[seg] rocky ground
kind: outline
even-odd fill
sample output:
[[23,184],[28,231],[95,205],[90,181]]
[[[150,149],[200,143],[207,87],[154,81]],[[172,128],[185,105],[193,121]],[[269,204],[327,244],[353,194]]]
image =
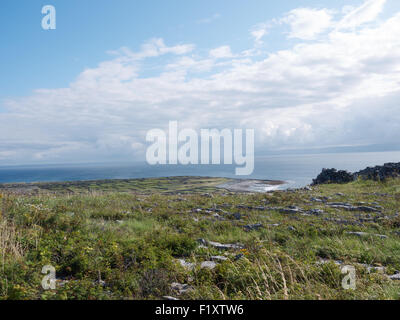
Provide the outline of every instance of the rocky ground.
[[[321,184],[296,190],[278,190],[262,193],[242,193],[213,189],[208,192],[158,192],[144,193],[101,191],[96,192],[20,194],[3,190],[1,203],[0,236],[0,299],[280,299],[400,299],[400,179],[386,177],[385,181],[359,180],[344,184]],[[54,266],[56,273],[56,289],[44,290],[41,284],[44,276],[41,272],[44,265]],[[355,290],[347,290],[342,286],[344,266],[351,266],[356,270]]]

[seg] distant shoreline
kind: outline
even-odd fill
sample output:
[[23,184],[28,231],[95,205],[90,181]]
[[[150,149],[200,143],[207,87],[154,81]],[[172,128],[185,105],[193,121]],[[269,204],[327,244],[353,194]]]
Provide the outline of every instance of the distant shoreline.
[[0,183],[0,191],[7,191],[21,193],[36,193],[41,191],[60,192],[76,192],[93,191],[138,192],[144,191],[149,192],[164,192],[168,193],[181,192],[191,192],[206,191],[207,187],[216,190],[225,190],[233,192],[266,192],[277,189],[286,182],[278,180],[244,179],[225,178],[217,177],[187,176],[170,176],[172,177],[148,178],[114,179],[81,180],[71,181],[27,182]]
[[249,179],[229,179],[231,180],[216,187],[220,188],[225,189],[229,191],[238,192],[266,192],[279,189],[279,185],[280,186],[287,183],[285,181],[275,180],[271,180]]

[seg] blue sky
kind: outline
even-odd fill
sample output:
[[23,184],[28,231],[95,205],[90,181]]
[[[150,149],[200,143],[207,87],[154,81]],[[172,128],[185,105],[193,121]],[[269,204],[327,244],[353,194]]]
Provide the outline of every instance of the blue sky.
[[[2,76],[0,80],[0,96],[28,95],[36,88],[55,88],[68,86],[85,67],[94,67],[100,62],[108,58],[107,52],[125,46],[135,50],[145,41],[154,37],[163,38],[166,43],[195,43],[199,50],[207,50],[225,43],[231,46],[232,50],[239,51],[250,47],[253,40],[248,31],[254,25],[280,16],[298,6],[304,6],[316,8],[334,8],[340,10],[345,4],[360,4],[364,1],[354,1],[338,0],[333,2],[325,0],[293,1],[238,0],[200,1],[168,0],[149,1],[119,0],[112,1],[104,0],[52,0],[48,1],[26,0],[2,0],[0,18],[2,48],[0,52],[0,58],[2,62]],[[41,8],[47,4],[53,4],[57,11],[57,29],[53,31],[44,31],[41,27]],[[265,45],[269,51],[288,47],[293,41],[287,41],[282,37],[272,35]],[[395,0],[387,4],[387,9],[392,8],[399,10],[400,4]]]
[[[70,162],[93,161],[99,158],[126,160],[143,154],[143,140],[146,130],[156,127],[166,127],[169,120],[178,120],[191,127],[254,127],[258,129],[257,140],[259,151],[340,147],[388,145],[397,150],[398,119],[392,116],[397,100],[399,51],[397,25],[400,4],[398,0],[278,1],[252,0],[189,1],[177,0],[150,1],[60,0],[1,0],[0,20],[1,65],[0,88],[0,162],[5,164],[43,162]],[[57,11],[57,29],[45,31],[41,27],[41,7],[48,4],[54,5]],[[383,50],[374,49],[374,44]]]

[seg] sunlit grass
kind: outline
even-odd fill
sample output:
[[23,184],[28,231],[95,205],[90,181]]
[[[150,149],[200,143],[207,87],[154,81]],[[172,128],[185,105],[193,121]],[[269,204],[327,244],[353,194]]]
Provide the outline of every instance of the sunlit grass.
[[[140,185],[152,192],[140,194],[132,192],[109,192],[114,186],[108,182],[105,189],[100,182],[97,191],[84,192],[81,185],[77,194],[51,192],[32,195],[5,193],[1,201],[0,236],[0,299],[159,299],[166,295],[178,295],[169,287],[172,282],[188,283],[194,289],[179,298],[190,299],[399,299],[400,281],[389,280],[386,274],[391,275],[400,269],[400,219],[395,216],[400,206],[400,180],[391,180],[385,183],[362,181],[341,185],[323,185],[314,187],[312,191],[300,190],[293,192],[278,191],[268,194],[233,194],[220,190],[213,191],[211,196],[196,192],[176,192],[189,187],[167,179],[156,180],[140,180]],[[331,208],[320,202],[314,202],[309,199],[328,197],[328,202],[349,202],[383,206],[382,214],[347,211]],[[47,264],[55,266],[58,280],[65,283],[54,291],[45,291],[41,286],[41,268]],[[336,261],[357,267],[357,290],[344,290],[341,286],[342,273]],[[326,213],[320,216],[282,213],[278,210],[292,204],[305,210],[322,209]],[[198,239],[226,244],[242,244],[245,249],[221,250],[211,247],[199,247]],[[215,270],[200,269],[200,263],[218,255],[229,259],[218,262]],[[367,272],[363,264],[386,268],[385,273]],[[247,232],[243,226],[262,222],[263,228]],[[185,269],[176,261],[180,258],[196,265],[191,269]],[[197,183],[193,177],[189,188],[211,182],[203,177]],[[160,186],[166,187],[168,182],[172,185],[166,194],[153,191]],[[369,233],[366,237],[348,234],[349,230]],[[127,183],[116,181],[116,189],[121,191]],[[360,217],[377,219],[373,221],[358,223]],[[247,209],[247,205],[253,207],[262,206],[265,210]],[[375,234],[388,236],[383,239]],[[214,208],[218,211],[207,211]]]

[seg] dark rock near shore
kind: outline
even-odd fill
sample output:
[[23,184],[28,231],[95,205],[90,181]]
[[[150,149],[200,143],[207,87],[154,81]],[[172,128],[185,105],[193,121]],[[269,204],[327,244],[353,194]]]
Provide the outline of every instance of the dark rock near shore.
[[400,163],[387,163],[382,166],[369,167],[354,174],[355,178],[359,177],[363,179],[369,180],[384,181],[388,178],[391,178],[400,177]]
[[354,176],[353,174],[343,170],[339,170],[339,171],[333,168],[331,169],[323,169],[321,173],[318,175],[316,179],[313,179],[313,181],[312,185],[322,184],[335,183],[346,183],[350,182],[354,180]]
[[313,181],[312,185],[324,184],[333,183],[346,183],[351,182],[360,178],[366,180],[384,181],[389,178],[393,178],[400,177],[400,162],[398,163],[387,163],[382,166],[368,167],[367,168],[354,173],[351,173],[347,171],[334,169],[323,169],[321,173]]

